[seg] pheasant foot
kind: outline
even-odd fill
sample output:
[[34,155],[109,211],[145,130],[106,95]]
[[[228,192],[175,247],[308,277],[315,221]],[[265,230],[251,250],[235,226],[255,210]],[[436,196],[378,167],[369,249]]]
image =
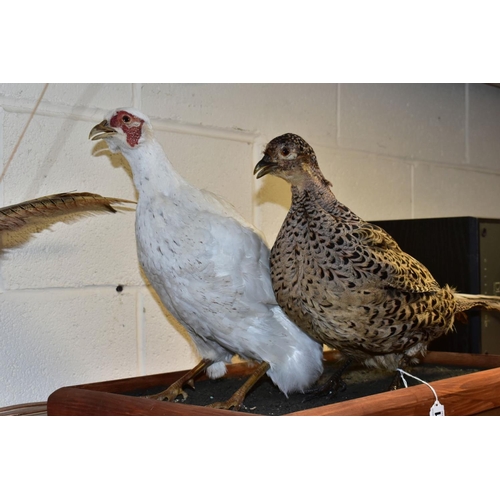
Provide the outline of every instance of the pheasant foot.
[[203,359],[195,367],[169,386],[167,389],[157,394],[146,396],[147,398],[160,400],[173,401],[179,396],[182,396],[183,400],[187,399],[188,395],[182,388],[187,385],[194,389],[194,378],[206,368],[212,364],[212,361]]
[[223,402],[216,402],[207,406],[213,408],[239,411],[248,392],[263,375],[267,372],[270,367],[269,362],[262,362],[242,386],[227,400]]
[[352,363],[352,358],[347,358],[345,362],[333,374],[327,381],[318,386],[304,392],[308,395],[304,400],[304,402],[312,400],[322,396],[334,397],[339,392],[346,390],[346,384],[342,378],[342,376],[345,371]]

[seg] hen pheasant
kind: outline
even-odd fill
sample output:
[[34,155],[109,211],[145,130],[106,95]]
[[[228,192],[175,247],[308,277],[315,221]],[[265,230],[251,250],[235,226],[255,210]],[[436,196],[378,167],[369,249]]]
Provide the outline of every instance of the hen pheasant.
[[268,247],[253,227],[248,224],[230,204],[211,193],[192,186],[175,171],[155,137],[148,117],[135,109],[117,109],[89,133],[92,140],[104,138],[112,152],[121,152],[130,165],[139,197],[136,213],[136,240],[139,261],[149,281],[168,310],[187,329],[203,359],[201,363],[157,398],[172,400],[180,394],[185,395],[181,387],[204,368],[211,379],[221,377],[234,354],[262,363],[241,391],[227,402],[221,403],[218,407],[238,409],[242,403],[246,390],[266,372],[283,393],[304,391],[318,379],[322,372],[322,346],[313,340],[287,318],[274,297],[270,276]]
[[316,340],[340,351],[348,360],[362,361],[365,365],[394,370],[416,360],[417,356],[425,354],[429,342],[451,330],[456,316],[473,307],[500,309],[499,298],[483,296],[468,296],[457,293],[448,286],[441,287],[426,268],[414,258],[402,251],[394,239],[379,227],[364,221],[338,200],[330,189],[331,183],[323,176],[313,149],[298,135],[286,134],[272,140],[267,146],[263,157],[254,170],[258,178],[270,173],[291,183],[292,204],[271,251],[271,276],[277,301],[291,319]]

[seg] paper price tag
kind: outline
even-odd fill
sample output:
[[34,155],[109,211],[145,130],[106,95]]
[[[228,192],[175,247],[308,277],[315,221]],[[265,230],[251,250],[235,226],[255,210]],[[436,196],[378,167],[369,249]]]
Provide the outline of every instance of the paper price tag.
[[445,416],[445,412],[444,407],[440,402],[436,400],[432,407],[431,407],[429,415],[432,416]]
[[423,380],[415,376],[410,374],[399,368],[396,370],[399,371],[405,387],[409,387],[404,377],[404,375],[411,377],[420,382],[428,386],[433,393],[435,397],[435,401],[433,405],[430,409],[429,416],[445,416],[444,406],[440,403],[438,399],[437,394],[431,385]]

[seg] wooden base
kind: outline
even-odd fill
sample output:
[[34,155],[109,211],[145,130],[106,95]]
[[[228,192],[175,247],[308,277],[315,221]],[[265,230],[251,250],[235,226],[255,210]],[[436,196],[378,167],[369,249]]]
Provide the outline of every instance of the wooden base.
[[[61,388],[50,395],[47,407],[48,415],[129,415],[202,416],[253,416],[249,414],[179,403],[172,403],[125,395],[122,393],[151,388],[162,385],[166,386],[178,379],[185,371],[176,372]],[[422,362],[426,363],[484,368],[483,371],[433,382],[432,386],[439,395],[439,401],[444,405],[447,416],[460,415],[500,414],[500,355],[430,352]],[[435,400],[428,386],[421,385],[327,405],[287,414],[308,416],[323,415],[328,416],[341,415],[429,415],[429,411]],[[245,362],[228,366],[227,376],[232,377],[250,374],[251,365]],[[334,360],[338,353],[326,352],[325,359]]]

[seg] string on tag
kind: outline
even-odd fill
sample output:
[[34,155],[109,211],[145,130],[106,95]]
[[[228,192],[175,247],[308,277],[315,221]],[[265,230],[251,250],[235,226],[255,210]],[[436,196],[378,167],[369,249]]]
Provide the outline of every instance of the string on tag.
[[444,406],[439,402],[437,394],[433,387],[430,384],[423,380],[399,368],[396,370],[399,371],[402,380],[406,389],[408,385],[404,376],[404,374],[426,385],[430,388],[434,395],[435,401],[430,410],[429,415],[432,416],[445,416]]

